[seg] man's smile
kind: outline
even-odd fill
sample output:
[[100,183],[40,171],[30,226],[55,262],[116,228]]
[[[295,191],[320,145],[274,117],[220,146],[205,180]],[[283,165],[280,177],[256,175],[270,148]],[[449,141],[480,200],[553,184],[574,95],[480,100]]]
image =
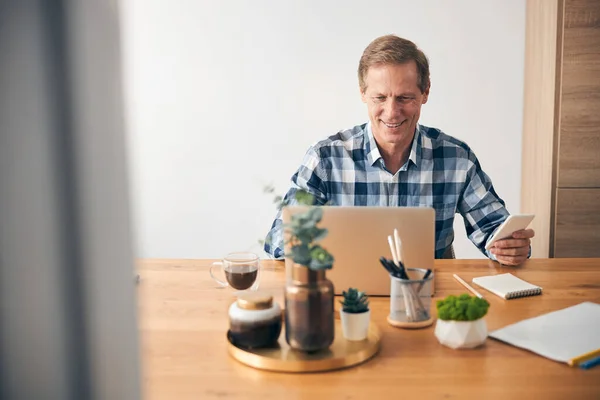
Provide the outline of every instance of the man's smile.
[[380,120],[385,126],[391,129],[397,128],[401,126],[406,120],[403,121],[399,123],[389,123],[382,120]]

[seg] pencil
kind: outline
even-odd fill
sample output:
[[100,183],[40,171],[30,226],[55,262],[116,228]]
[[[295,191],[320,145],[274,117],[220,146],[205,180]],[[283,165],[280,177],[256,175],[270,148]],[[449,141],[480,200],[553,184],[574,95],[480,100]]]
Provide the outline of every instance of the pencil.
[[595,349],[597,350],[591,351],[589,352],[573,358],[568,361],[569,366],[574,366],[578,365],[582,362],[595,357],[600,356],[600,349]]
[[473,288],[457,275],[453,273],[453,277],[467,289],[480,298],[484,298],[483,295],[482,295]]
[[388,235],[388,242],[392,256],[394,264],[399,265],[399,261],[396,248],[395,247],[394,241],[391,235]]
[[404,260],[402,242],[399,236],[398,230],[394,228],[394,234],[393,236],[395,245],[396,253],[400,267],[403,269],[403,273],[406,277],[406,279],[412,279],[411,277],[408,273],[408,267],[404,268]]

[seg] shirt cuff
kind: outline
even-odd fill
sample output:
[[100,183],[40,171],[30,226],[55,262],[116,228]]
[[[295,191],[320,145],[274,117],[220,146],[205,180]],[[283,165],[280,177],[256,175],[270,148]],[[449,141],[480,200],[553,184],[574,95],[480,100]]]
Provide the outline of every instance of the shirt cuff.
[[492,253],[488,250],[486,250],[486,254],[488,257],[490,259],[494,261],[498,261],[495,255],[495,254]]

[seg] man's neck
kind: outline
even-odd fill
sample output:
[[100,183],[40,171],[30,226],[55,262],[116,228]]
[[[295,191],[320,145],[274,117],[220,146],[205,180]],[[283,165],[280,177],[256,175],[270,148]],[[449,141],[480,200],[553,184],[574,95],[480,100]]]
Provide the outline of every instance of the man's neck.
[[408,139],[410,140],[394,143],[385,143],[382,145],[378,144],[379,149],[387,170],[394,174],[406,163],[409,158],[414,135]]

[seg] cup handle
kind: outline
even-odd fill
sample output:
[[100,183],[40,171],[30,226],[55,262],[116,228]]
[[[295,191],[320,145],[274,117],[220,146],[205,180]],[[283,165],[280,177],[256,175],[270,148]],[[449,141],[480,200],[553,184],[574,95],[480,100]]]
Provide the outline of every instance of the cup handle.
[[221,262],[215,262],[211,264],[209,271],[212,278],[214,280],[220,285],[223,287],[227,287],[228,285],[228,283],[221,280],[216,277],[213,273],[213,267],[218,266],[216,265],[220,266],[221,269],[223,269],[223,263]]
[[254,283],[251,287],[250,290],[254,291],[258,290],[260,284],[261,272],[261,266],[260,259],[257,264],[257,275],[256,279]]

